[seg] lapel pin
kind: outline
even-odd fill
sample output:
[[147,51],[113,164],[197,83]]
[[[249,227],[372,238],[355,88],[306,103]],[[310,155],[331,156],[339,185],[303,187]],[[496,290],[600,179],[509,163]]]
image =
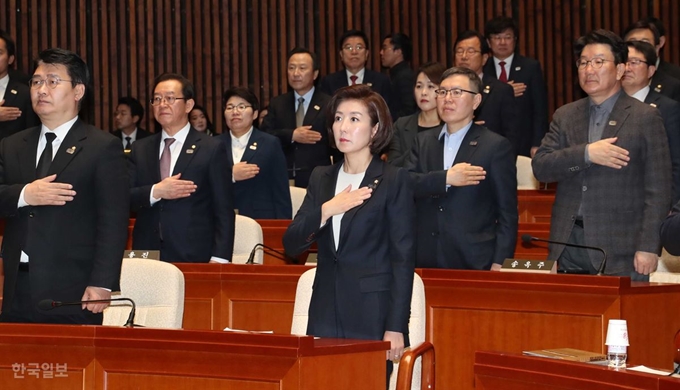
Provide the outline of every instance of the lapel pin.
[[13,89],[9,91],[11,92],[10,93],[14,94],[15,95],[18,93],[17,90]]
[[315,110],[319,111],[320,110],[320,106],[316,105],[314,107]]
[[610,120],[608,124],[611,126],[614,126],[618,123],[614,120]]
[[192,145],[191,147],[192,149],[196,149],[196,145]]
[[478,142],[477,144],[477,141],[470,141],[469,145],[472,146],[477,146]]
[[659,85],[657,85],[654,89],[654,91],[658,93],[661,92],[662,86],[660,83]]
[[249,149],[253,150],[257,150],[257,144],[256,142],[252,144],[249,147]]
[[483,92],[487,94],[490,93],[490,86],[489,85],[485,86],[485,87]]
[[369,184],[367,187],[373,190],[375,190],[377,187],[379,183],[379,179],[375,179],[373,183]]
[[71,147],[66,150],[66,153],[70,154],[74,154],[74,153],[76,149],[76,147],[74,146]]
[[515,69],[515,71],[520,71],[521,69],[520,65],[519,67],[518,65]]
[[194,153],[194,149],[187,149],[186,152],[186,154],[192,154]]
[[650,103],[650,107],[651,106],[655,108],[657,108],[657,105],[654,103]]
[[372,83],[367,83],[365,84],[369,87],[372,87]]

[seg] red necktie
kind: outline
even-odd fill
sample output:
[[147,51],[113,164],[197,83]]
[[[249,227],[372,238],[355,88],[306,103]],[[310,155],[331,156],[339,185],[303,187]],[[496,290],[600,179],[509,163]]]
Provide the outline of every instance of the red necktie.
[[498,78],[501,82],[505,83],[509,82],[508,81],[507,75],[505,67],[506,62],[504,61],[500,61],[499,63],[501,70],[501,72],[499,78]]
[[359,77],[355,75],[351,75],[350,77],[351,83],[351,85],[356,85],[356,82],[358,78]]

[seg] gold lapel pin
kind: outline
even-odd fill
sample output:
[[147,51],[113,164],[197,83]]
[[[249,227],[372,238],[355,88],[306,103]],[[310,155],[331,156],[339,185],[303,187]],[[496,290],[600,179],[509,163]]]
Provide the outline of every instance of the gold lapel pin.
[[315,110],[319,111],[320,110],[320,106],[316,105],[314,107]]
[[654,89],[655,92],[661,92],[662,86],[660,83],[659,85],[657,85]]
[[74,154],[76,149],[76,147],[74,146],[71,147],[66,150],[66,153],[70,154]]
[[17,90],[13,89],[9,91],[11,92],[10,93],[14,94],[15,95],[18,93]]
[[614,120],[610,120],[608,124],[611,126],[614,126],[618,123]]
[[654,103],[650,103],[650,107],[651,106],[655,108],[658,106]]
[[255,142],[249,146],[249,149],[253,150],[257,150],[257,143]]
[[487,94],[490,93],[490,86],[489,85],[485,86],[485,87],[483,92]]
[[372,87],[372,83],[366,83],[367,86]]

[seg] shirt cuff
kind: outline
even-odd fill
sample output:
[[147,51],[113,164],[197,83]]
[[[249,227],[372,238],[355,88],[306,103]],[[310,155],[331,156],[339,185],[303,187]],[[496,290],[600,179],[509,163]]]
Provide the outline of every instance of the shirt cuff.
[[25,207],[30,205],[26,202],[24,197],[25,191],[27,185],[23,187],[18,200],[17,208]]
[[589,158],[589,148],[590,144],[586,145],[586,146],[584,155],[585,163],[589,165],[591,164],[591,162]]
[[151,188],[150,194],[149,196],[150,206],[152,206],[156,203],[161,200],[161,198],[157,198],[159,199],[153,197],[154,189],[156,185],[154,184]]
[[212,256],[210,260],[211,261],[219,263],[226,264],[230,263],[230,260],[218,257]]

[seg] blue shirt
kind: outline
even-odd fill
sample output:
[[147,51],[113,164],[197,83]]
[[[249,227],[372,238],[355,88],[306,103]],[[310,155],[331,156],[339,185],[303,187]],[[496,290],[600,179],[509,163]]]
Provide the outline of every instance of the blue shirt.
[[[462,143],[464,138],[471,127],[473,122],[472,121],[456,132],[451,134],[447,133],[448,125],[445,123],[437,139],[441,140],[444,136],[444,142],[443,165],[444,170],[447,170],[453,166],[453,163]],[[448,191],[449,185],[447,185],[446,187]]]
[[295,111],[297,112],[299,105],[299,98],[302,97],[304,98],[304,103],[303,101],[304,109],[304,113],[306,114],[310,104],[315,88],[313,87],[304,95],[300,95],[296,92],[294,92],[295,102]]

